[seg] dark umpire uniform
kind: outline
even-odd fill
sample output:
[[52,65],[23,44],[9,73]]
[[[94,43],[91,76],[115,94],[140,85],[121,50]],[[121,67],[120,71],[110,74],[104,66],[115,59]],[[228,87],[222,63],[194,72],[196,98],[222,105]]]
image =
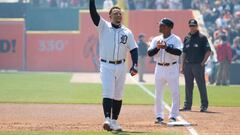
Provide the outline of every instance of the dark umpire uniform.
[[184,40],[183,55],[183,63],[182,72],[184,73],[185,81],[185,98],[184,107],[179,111],[190,111],[192,106],[192,100],[194,84],[194,78],[195,78],[200,93],[201,101],[201,106],[200,111],[203,112],[207,111],[208,105],[208,101],[206,85],[205,80],[205,63],[210,55],[211,54],[211,50],[208,42],[207,37],[200,33],[198,29],[198,24],[196,20],[195,19],[191,19],[188,23],[189,24],[190,32],[185,38]]

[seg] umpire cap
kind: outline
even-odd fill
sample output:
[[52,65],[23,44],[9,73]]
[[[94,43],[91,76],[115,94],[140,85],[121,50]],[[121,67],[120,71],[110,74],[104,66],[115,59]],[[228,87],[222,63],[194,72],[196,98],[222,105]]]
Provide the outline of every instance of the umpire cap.
[[165,25],[171,28],[173,28],[174,24],[172,20],[168,18],[164,18],[160,20],[159,24],[161,25]]
[[191,26],[198,26],[198,22],[194,19],[190,19],[188,23],[190,27]]

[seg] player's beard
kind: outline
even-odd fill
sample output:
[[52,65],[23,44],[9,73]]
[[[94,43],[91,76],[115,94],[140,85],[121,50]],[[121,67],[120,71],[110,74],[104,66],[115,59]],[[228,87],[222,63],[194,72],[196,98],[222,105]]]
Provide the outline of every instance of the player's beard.
[[122,20],[122,18],[116,18],[116,21],[114,21],[118,24],[121,24]]
[[112,18],[112,23],[116,25],[121,25],[122,19],[120,18],[114,18],[113,20]]
[[121,20],[117,20],[116,22],[117,24],[121,24]]
[[159,33],[163,33],[163,30],[159,28]]

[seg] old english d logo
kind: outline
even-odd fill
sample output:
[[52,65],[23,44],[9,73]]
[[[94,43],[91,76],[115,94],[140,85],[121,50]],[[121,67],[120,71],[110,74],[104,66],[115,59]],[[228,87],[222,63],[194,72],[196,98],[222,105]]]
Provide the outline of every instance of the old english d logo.
[[194,44],[194,47],[198,47],[198,44]]
[[121,39],[120,43],[125,44],[127,43],[127,37],[128,39],[127,35],[122,35],[120,41]]

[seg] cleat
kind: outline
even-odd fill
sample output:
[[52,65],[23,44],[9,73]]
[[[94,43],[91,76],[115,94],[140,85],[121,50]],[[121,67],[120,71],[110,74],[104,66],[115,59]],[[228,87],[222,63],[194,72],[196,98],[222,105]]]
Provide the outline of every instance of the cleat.
[[158,117],[157,119],[156,117],[155,124],[162,124],[164,119],[161,118],[161,117]]
[[200,112],[207,112],[207,107],[201,107]]
[[105,120],[103,124],[103,129],[107,131],[112,131],[111,126],[111,121],[109,117],[105,118]]
[[176,118],[172,117],[169,119],[169,122],[176,122]]
[[122,131],[122,127],[117,123],[117,120],[112,120],[111,123],[110,127],[112,130],[113,131]]
[[191,111],[191,108],[184,107],[180,109],[178,110],[180,111]]

